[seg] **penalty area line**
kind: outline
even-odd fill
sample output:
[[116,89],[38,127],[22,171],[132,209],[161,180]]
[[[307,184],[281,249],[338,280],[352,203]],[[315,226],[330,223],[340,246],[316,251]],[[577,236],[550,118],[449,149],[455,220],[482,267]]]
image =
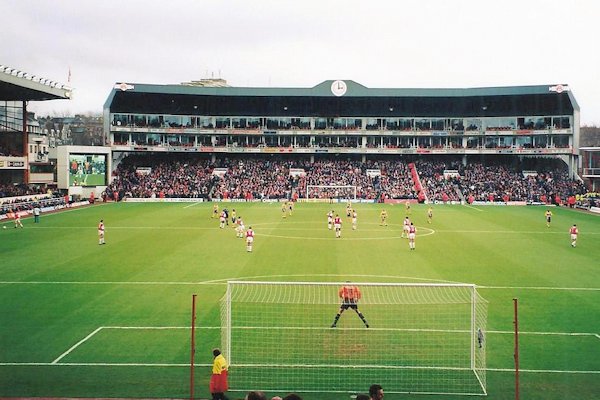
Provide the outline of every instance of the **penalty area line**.
[[[140,327],[122,326],[108,326],[104,327],[99,327],[84,338],[72,346],[49,364],[50,365],[55,365],[59,363],[59,361],[65,357],[91,338],[101,330],[104,329],[113,329],[124,330],[128,329],[133,330],[161,330],[184,329],[192,329],[189,327],[182,327],[176,326],[172,327],[164,326],[157,326],[153,327],[147,326]],[[196,329],[221,329],[221,327],[203,327],[197,326]],[[90,364],[93,365],[99,365],[97,364]],[[20,365],[19,363],[14,365]],[[123,365],[122,363],[117,365]]]
[[[113,367],[185,367],[190,368],[190,363],[171,363],[173,364],[165,363],[101,363],[66,363],[20,362],[0,362],[0,366],[52,366],[67,367],[90,366]],[[201,367],[209,367],[213,364],[194,363],[194,366]]]
[[95,330],[70,348],[53,361],[52,362],[51,364],[56,364],[63,358],[73,351],[79,346],[85,342],[101,330],[104,327],[100,327]]
[[[547,370],[525,369],[519,369],[519,372],[528,373],[546,373],[561,374],[559,373],[568,374],[600,374],[600,371],[574,370]],[[512,368],[488,368],[485,370],[492,372],[509,372],[514,373],[516,369]]]
[[600,288],[587,288],[579,287],[581,288],[571,287],[528,287],[520,286],[522,287],[516,286],[479,286],[478,284],[477,289],[490,289],[513,290],[517,290],[515,289],[524,290],[546,290],[569,291],[600,291]]

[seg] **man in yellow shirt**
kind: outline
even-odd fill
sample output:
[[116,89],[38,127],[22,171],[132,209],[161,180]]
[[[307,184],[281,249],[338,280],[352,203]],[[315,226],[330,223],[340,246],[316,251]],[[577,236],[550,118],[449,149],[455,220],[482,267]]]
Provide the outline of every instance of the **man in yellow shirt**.
[[552,213],[548,208],[545,213],[546,223],[547,227],[550,228],[551,221],[552,217]]
[[228,390],[228,365],[226,360],[219,349],[214,349],[213,354],[214,358],[211,377],[209,385],[210,392],[212,396],[212,400],[228,400],[224,393]]
[[387,226],[387,211],[384,209],[383,209],[380,214],[381,221],[380,226],[383,226],[381,225]]

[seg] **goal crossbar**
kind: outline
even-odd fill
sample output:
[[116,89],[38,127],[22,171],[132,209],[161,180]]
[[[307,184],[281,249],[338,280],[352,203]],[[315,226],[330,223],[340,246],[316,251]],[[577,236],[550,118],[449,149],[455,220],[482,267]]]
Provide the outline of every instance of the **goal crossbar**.
[[385,286],[390,287],[459,287],[476,289],[476,284],[454,283],[406,283],[372,282],[350,282],[346,281],[342,282],[307,282],[297,281],[299,282],[291,281],[241,281],[237,280],[235,281],[227,281],[228,285],[232,284],[239,285],[271,285],[275,286],[296,285],[301,286],[305,285],[312,286],[316,285],[323,286],[334,286],[338,287],[342,285],[352,284],[358,286],[366,286],[381,287]]

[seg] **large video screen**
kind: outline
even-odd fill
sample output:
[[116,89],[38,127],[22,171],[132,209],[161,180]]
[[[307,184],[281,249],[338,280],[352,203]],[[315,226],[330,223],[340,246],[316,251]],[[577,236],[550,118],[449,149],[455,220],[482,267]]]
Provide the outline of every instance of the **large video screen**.
[[106,186],[106,154],[69,154],[69,186]]

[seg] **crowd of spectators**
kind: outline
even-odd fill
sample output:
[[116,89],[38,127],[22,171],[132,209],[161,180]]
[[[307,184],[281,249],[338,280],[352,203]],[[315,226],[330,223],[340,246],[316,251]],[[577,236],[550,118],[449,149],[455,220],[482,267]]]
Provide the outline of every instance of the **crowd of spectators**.
[[[426,198],[431,201],[517,201],[550,202],[586,193],[586,187],[580,182],[569,178],[567,170],[558,160],[511,162],[504,160],[470,161],[465,164],[460,159],[417,159],[413,162],[416,174],[412,174],[408,161],[387,159],[381,160],[353,161],[334,158],[311,161],[303,158],[243,157],[225,157],[214,161],[192,154],[139,155],[125,156],[113,173],[113,181],[106,190],[107,198],[135,197],[139,198],[168,197],[219,199],[248,199],[337,198],[353,197],[378,201],[385,199],[409,199]],[[0,198],[44,194],[48,190],[43,186],[16,184],[0,184]],[[352,189],[336,188],[324,189],[317,186],[351,186]],[[303,171],[303,175],[291,173],[292,169]],[[424,193],[418,193],[416,187],[422,187]],[[452,175],[444,174],[447,170],[455,171]],[[522,173],[528,169],[535,173]],[[221,173],[214,174],[216,167]],[[421,186],[416,184],[417,176]]]
[[[419,198],[408,162],[400,160],[383,160],[351,161],[334,158],[316,160],[311,163],[308,159],[258,158],[228,157],[213,161],[188,155],[180,156],[169,154],[160,156],[132,155],[125,158],[116,169],[113,182],[107,191],[110,195],[114,192],[120,193],[119,197],[203,197],[209,199],[259,199],[300,198],[309,197],[345,197],[355,190],[347,191],[341,188],[321,189],[316,186],[356,186],[356,198],[361,199],[415,199]],[[485,162],[480,161],[463,163],[457,159],[416,159],[414,165],[425,194],[430,201],[466,201],[470,199],[479,201],[553,201],[557,196],[564,200],[569,196],[587,192],[584,184],[569,178],[566,168],[556,161],[540,162],[535,167],[524,163],[507,163],[500,160]],[[297,175],[289,172],[293,168],[303,170],[305,174]],[[446,170],[456,170],[455,176],[444,176]],[[140,173],[138,167],[150,168],[150,173]],[[523,169],[534,169],[536,174],[523,174]],[[213,175],[214,168],[218,168],[223,172]],[[367,169],[377,173],[367,173]]]
[[9,197],[25,196],[34,195],[44,194],[48,191],[44,185],[32,185],[22,184],[4,183],[0,183],[0,198]]
[[[212,168],[209,160],[192,157],[176,156],[131,155],[125,158],[118,166],[114,173],[114,178],[106,191],[107,197],[112,198],[118,197],[120,199],[124,197],[146,198],[159,197],[179,197],[192,198],[207,197],[211,186]],[[138,167],[143,167],[143,170],[138,170]]]
[[272,161],[268,159],[248,160],[241,159],[237,160],[224,159],[223,161],[217,164],[219,168],[227,168],[227,172],[221,177],[217,177],[214,181],[214,188],[211,195],[212,198],[257,199],[268,199],[291,198],[293,188],[297,186],[297,179],[290,175],[290,169],[294,164],[290,162],[286,162]]
[[[300,198],[341,198],[354,197],[354,189],[341,188],[340,186],[352,186],[356,188],[356,198],[378,200],[383,193],[388,198],[416,198],[416,192],[406,164],[398,161],[369,161],[365,162],[332,160],[310,162],[306,160],[286,161],[274,161],[266,159],[251,160],[251,159],[231,161],[227,159],[217,165],[228,168],[224,176],[216,181],[212,194],[212,198],[261,199],[292,198],[295,194]],[[303,170],[304,174],[295,176],[289,172],[292,167]],[[367,169],[378,170],[382,175],[367,174]],[[333,188],[319,188],[319,186],[337,186]]]
[[64,196],[55,193],[52,197],[30,200],[17,199],[5,200],[0,199],[0,215],[5,215],[13,212],[32,211],[36,206],[43,207],[54,207],[63,205],[67,204]]
[[[363,163],[359,162],[326,160],[328,161],[317,161],[311,164],[307,162],[303,167],[307,174],[299,180],[298,189],[302,197],[306,197],[308,186],[330,185],[341,186],[356,186],[356,197],[362,199],[376,199],[378,193],[381,189],[381,180],[377,177],[372,177],[366,174],[366,169],[373,168],[377,168],[377,164],[372,162]],[[308,194],[308,198],[329,197],[336,197],[336,190],[339,195],[339,189],[333,189],[326,191],[319,190],[315,186]]]
[[454,179],[447,179],[444,175],[444,170],[458,170],[459,166],[458,161],[448,163],[437,161],[427,161],[419,160],[414,163],[420,176],[421,182],[425,190],[430,201],[462,201],[461,197],[456,187],[456,183]]
[[[540,165],[534,174],[524,174],[521,166],[509,166],[502,164],[484,164],[480,162],[469,163],[465,166],[458,162],[440,162],[418,161],[417,166],[422,182],[426,188],[429,200],[438,201],[461,201],[471,199],[477,201],[523,201],[542,202],[555,201],[557,197],[564,201],[569,197],[586,192],[586,188],[582,183],[569,178],[566,169],[561,169],[558,165],[550,163]],[[443,176],[446,170],[453,170],[458,172],[457,176]]]

